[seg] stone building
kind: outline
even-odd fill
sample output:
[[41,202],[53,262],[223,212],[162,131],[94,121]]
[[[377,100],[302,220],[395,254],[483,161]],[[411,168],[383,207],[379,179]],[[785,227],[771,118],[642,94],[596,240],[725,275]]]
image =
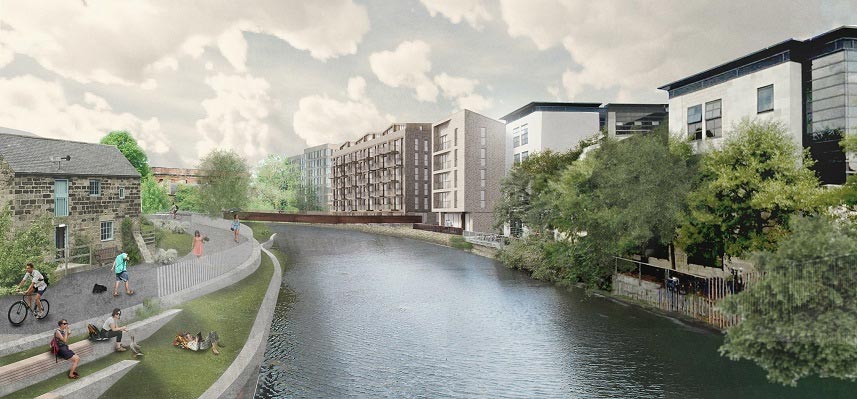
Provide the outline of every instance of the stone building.
[[164,167],[153,167],[150,168],[152,175],[156,182],[167,187],[170,195],[175,195],[178,185],[182,184],[189,185],[198,185],[201,178],[201,171],[197,169]]
[[76,241],[86,238],[98,247],[121,247],[121,221],[126,217],[137,218],[141,215],[140,174],[115,146],[51,139],[13,134],[0,133],[0,207],[9,207],[13,216],[13,230],[25,227],[43,215],[53,217],[55,246],[59,250],[73,247]]

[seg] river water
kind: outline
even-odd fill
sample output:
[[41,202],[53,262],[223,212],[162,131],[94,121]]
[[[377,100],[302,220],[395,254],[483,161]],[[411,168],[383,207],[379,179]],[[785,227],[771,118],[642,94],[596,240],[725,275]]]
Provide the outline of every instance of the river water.
[[767,383],[762,370],[748,362],[734,362],[717,355],[722,335],[576,289],[568,290],[530,279],[526,274],[504,268],[501,263],[457,250],[412,240],[303,225],[272,225],[289,262],[256,392],[256,398],[727,398],[857,398],[857,384],[835,380],[811,379],[801,381],[797,389]]

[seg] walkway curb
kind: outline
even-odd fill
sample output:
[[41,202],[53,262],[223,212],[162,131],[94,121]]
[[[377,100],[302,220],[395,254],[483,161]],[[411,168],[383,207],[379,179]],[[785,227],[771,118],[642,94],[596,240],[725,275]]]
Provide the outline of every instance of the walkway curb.
[[125,360],[105,369],[99,371],[76,382],[61,387],[55,390],[39,396],[35,399],[87,399],[100,397],[111,387],[128,372],[140,362],[133,360]]
[[[282,273],[281,266],[277,258],[265,248],[263,243],[262,251],[272,260],[274,267],[274,272],[261,306],[244,347],[233,362],[220,378],[201,395],[200,399],[231,398],[244,397],[248,394],[242,390],[253,376],[257,376],[266,351],[271,326],[282,281]],[[272,243],[271,239],[264,244]]]

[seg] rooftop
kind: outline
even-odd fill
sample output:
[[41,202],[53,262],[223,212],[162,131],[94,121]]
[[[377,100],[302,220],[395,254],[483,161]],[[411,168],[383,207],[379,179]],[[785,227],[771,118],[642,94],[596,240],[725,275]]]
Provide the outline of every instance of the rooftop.
[[640,103],[609,103],[579,102],[531,102],[511,112],[500,119],[508,123],[521,118],[534,112],[540,111],[553,112],[601,112],[609,108],[665,108],[668,104],[648,103],[644,104]]
[[[0,157],[8,163],[10,168],[17,174],[28,174],[74,176],[99,176],[140,177],[139,173],[115,146],[46,138],[30,135],[12,134],[10,129],[3,129],[0,133]],[[70,155],[70,160],[55,161],[51,159],[57,159]]]

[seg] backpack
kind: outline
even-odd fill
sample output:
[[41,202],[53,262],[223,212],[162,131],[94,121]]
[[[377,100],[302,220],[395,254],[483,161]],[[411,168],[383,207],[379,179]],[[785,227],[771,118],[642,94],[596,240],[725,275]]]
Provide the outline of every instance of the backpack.
[[48,274],[43,274],[43,280],[46,285],[50,285],[49,280],[49,274],[51,273],[46,273]]
[[59,350],[60,350],[58,341],[56,337],[53,337],[51,341],[50,342],[50,349],[51,353],[55,355],[55,363],[58,363],[58,356]]
[[104,337],[99,329],[94,325],[90,323],[91,324],[87,324],[87,328],[89,336],[90,341],[100,341],[105,340],[110,338],[108,338]]

